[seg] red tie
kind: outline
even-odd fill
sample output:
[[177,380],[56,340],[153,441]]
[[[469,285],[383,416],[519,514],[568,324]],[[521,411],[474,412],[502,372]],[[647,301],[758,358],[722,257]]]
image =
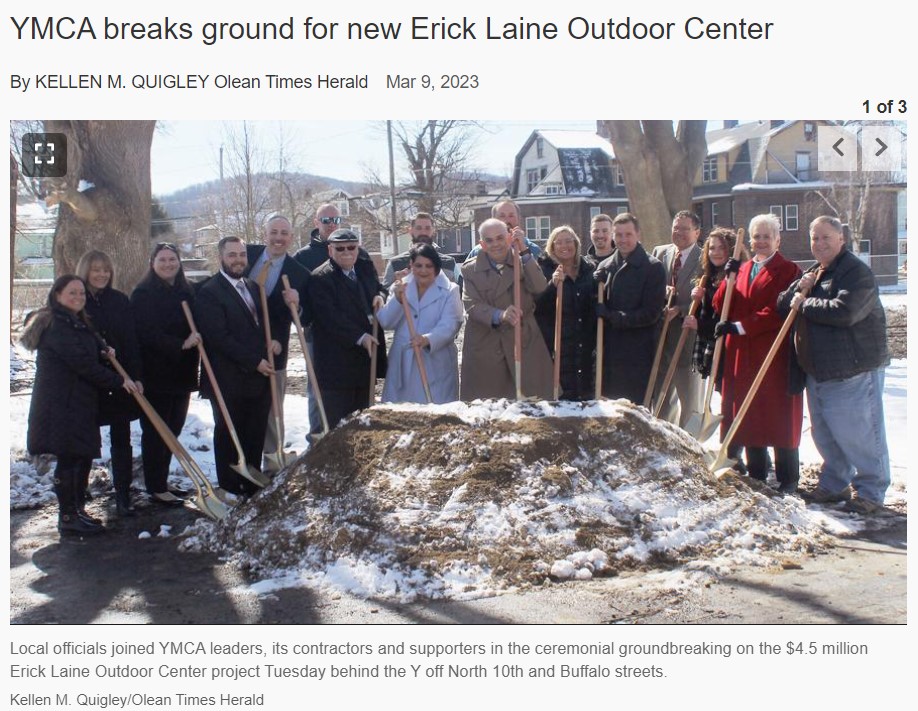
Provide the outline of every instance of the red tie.
[[682,254],[683,253],[679,252],[676,260],[673,266],[672,273],[672,283],[674,287],[676,285],[679,273],[682,267]]

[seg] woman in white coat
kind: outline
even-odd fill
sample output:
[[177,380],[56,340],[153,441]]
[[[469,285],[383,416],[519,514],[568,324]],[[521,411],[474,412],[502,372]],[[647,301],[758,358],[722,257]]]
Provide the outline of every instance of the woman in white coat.
[[421,243],[413,246],[409,252],[411,274],[393,284],[393,296],[378,313],[379,324],[385,329],[395,331],[391,347],[382,400],[386,402],[427,402],[402,301],[406,300],[414,323],[415,343],[419,346],[428,379],[432,402],[443,403],[458,400],[458,352],[455,339],[464,320],[464,312],[458,286],[441,273],[441,260],[439,254],[431,245]]

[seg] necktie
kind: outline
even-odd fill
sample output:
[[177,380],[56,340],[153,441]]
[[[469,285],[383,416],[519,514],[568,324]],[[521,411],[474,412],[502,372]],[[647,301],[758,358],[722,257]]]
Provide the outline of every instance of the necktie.
[[258,322],[257,313],[254,302],[250,293],[242,280],[239,280],[236,285],[237,289],[244,301],[257,325]]
[[356,272],[353,270],[351,270],[347,272],[347,274],[348,278],[356,283],[357,279]]
[[673,266],[672,273],[672,283],[674,287],[676,285],[679,273],[682,267],[682,254],[683,253],[679,252]]
[[264,264],[262,270],[258,275],[255,281],[257,282],[262,289],[265,289],[266,285],[273,262],[273,259],[268,259]]

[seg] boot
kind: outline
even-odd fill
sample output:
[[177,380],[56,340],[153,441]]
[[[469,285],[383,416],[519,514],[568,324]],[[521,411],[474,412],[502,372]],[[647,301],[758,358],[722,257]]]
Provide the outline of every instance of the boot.
[[89,467],[81,468],[77,475],[79,477],[75,493],[76,497],[76,501],[77,515],[83,520],[96,525],[102,525],[102,520],[88,513],[85,509],[86,502],[92,500],[92,496],[90,492],[88,483],[91,466]]
[[103,533],[105,529],[99,524],[93,523],[79,516],[77,508],[78,489],[82,489],[82,478],[80,472],[72,468],[66,467],[62,469],[59,463],[54,476],[54,491],[57,497],[60,511],[59,512],[58,530],[62,536],[71,535],[85,536]]
[[136,510],[131,502],[130,489],[133,477],[133,464],[131,447],[112,447],[111,454],[111,474],[115,490],[116,512],[119,517],[131,517],[136,516]]

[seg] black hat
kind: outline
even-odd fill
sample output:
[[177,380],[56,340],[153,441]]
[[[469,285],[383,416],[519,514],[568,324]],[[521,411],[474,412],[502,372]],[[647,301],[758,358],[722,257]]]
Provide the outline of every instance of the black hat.
[[359,237],[350,229],[343,228],[335,231],[331,234],[328,240],[330,242],[359,242]]

